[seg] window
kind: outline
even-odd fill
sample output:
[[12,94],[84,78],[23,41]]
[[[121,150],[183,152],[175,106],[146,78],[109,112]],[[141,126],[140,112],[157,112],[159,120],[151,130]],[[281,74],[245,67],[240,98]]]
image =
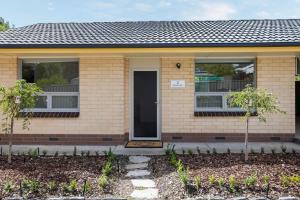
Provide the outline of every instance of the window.
[[34,111],[39,112],[79,112],[79,65],[78,61],[72,61],[38,60],[22,60],[21,69],[21,78],[25,80],[30,83],[36,83],[45,92],[39,96]]
[[248,83],[254,85],[254,62],[232,62],[230,63],[196,63],[195,72],[195,111],[241,111],[239,108],[231,107],[228,104],[226,97],[228,94],[230,92],[243,90]]

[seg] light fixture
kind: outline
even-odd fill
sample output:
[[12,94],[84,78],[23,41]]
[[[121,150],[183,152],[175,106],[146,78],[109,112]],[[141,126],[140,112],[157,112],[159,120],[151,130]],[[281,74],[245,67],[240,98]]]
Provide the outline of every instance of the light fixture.
[[179,70],[181,67],[181,63],[176,63],[176,66]]

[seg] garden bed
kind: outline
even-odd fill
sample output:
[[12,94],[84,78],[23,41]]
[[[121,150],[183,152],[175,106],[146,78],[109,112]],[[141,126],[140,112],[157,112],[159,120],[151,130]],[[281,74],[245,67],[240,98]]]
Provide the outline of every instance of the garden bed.
[[[82,196],[84,185],[88,185],[88,188],[85,193],[85,197],[99,197],[103,198],[108,197],[128,197],[132,189],[131,184],[125,177],[124,167],[122,167],[126,161],[127,157],[120,157],[118,162],[114,163],[112,172],[110,173],[107,187],[103,190],[99,187],[98,180],[101,174],[101,170],[106,160],[106,156],[41,156],[37,157],[27,156],[14,156],[13,161],[11,165],[7,164],[7,156],[0,156],[0,199],[5,197],[20,196],[20,183],[22,180],[22,196],[41,199],[52,196]],[[9,191],[8,185],[13,186]],[[51,183],[54,188],[51,188]],[[119,168],[117,163],[119,163]]]
[[[198,196],[221,196],[225,198],[229,198],[238,196],[265,197],[268,185],[264,179],[265,177],[269,177],[269,198],[273,199],[277,199],[282,196],[300,196],[300,154],[250,154],[248,165],[243,162],[244,157],[243,154],[201,154],[199,155],[177,155],[178,160],[180,159],[184,165],[188,168],[189,182],[187,187],[180,181],[179,174],[174,166],[169,163],[171,157],[165,156],[153,156],[150,166],[151,166],[155,180],[159,189],[160,199],[181,199]],[[229,184],[229,178],[232,174],[236,180],[235,189],[231,191]],[[196,176],[200,177],[201,186],[197,189],[194,180]],[[252,182],[249,187],[245,186],[245,181],[248,177],[248,182]],[[209,177],[214,177],[215,181],[211,181]],[[291,176],[296,179],[291,181]],[[190,190],[188,193],[186,188]]]

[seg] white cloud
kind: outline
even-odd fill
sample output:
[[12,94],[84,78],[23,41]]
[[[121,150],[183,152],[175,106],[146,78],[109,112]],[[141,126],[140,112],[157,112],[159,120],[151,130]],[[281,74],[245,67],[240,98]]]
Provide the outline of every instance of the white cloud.
[[220,2],[203,1],[199,1],[197,2],[193,2],[194,5],[192,5],[190,10],[187,10],[182,13],[182,17],[186,20],[225,20],[232,19],[236,13],[237,12],[235,8],[231,5],[226,3]]
[[142,12],[152,12],[153,10],[153,9],[152,5],[144,3],[136,3],[134,6],[135,9]]
[[98,8],[103,9],[111,8],[115,7],[115,4],[108,2],[98,2],[94,5]]

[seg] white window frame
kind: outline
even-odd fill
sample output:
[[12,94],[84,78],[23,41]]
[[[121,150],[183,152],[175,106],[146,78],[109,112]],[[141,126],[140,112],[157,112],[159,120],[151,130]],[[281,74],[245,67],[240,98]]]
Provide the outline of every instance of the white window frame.
[[[79,112],[80,110],[80,91],[76,92],[45,92],[38,96],[46,96],[47,108],[40,108],[24,109],[24,111],[37,112]],[[78,99],[77,108],[52,108],[52,97],[54,96],[77,96]],[[58,59],[52,58],[51,59],[43,58],[39,59],[31,58],[29,59],[20,59],[19,62],[19,73],[18,77],[22,80],[22,64],[25,63],[44,62],[78,62],[78,67],[80,72],[80,64],[79,59],[69,58]],[[79,86],[80,84],[80,77],[78,77],[79,79]]]
[[[231,92],[196,92],[196,86],[195,84],[194,91],[195,89],[194,96],[194,108],[195,112],[240,112],[244,111],[240,108],[230,108],[228,104],[227,105],[227,100],[226,96]],[[222,98],[222,108],[216,107],[206,107],[208,108],[202,107],[197,107],[197,97],[199,97],[200,96],[221,96]],[[255,88],[256,86],[256,64],[255,60],[242,60],[244,61],[238,60],[230,60],[222,61],[218,60],[217,62],[215,61],[201,62],[197,62],[197,59],[195,63],[196,64],[207,64],[211,63],[213,64],[218,63],[222,64],[231,63],[253,63],[254,65],[254,77],[253,84]],[[195,82],[195,77],[197,76],[196,71],[196,67],[195,65],[194,74],[194,84]]]

